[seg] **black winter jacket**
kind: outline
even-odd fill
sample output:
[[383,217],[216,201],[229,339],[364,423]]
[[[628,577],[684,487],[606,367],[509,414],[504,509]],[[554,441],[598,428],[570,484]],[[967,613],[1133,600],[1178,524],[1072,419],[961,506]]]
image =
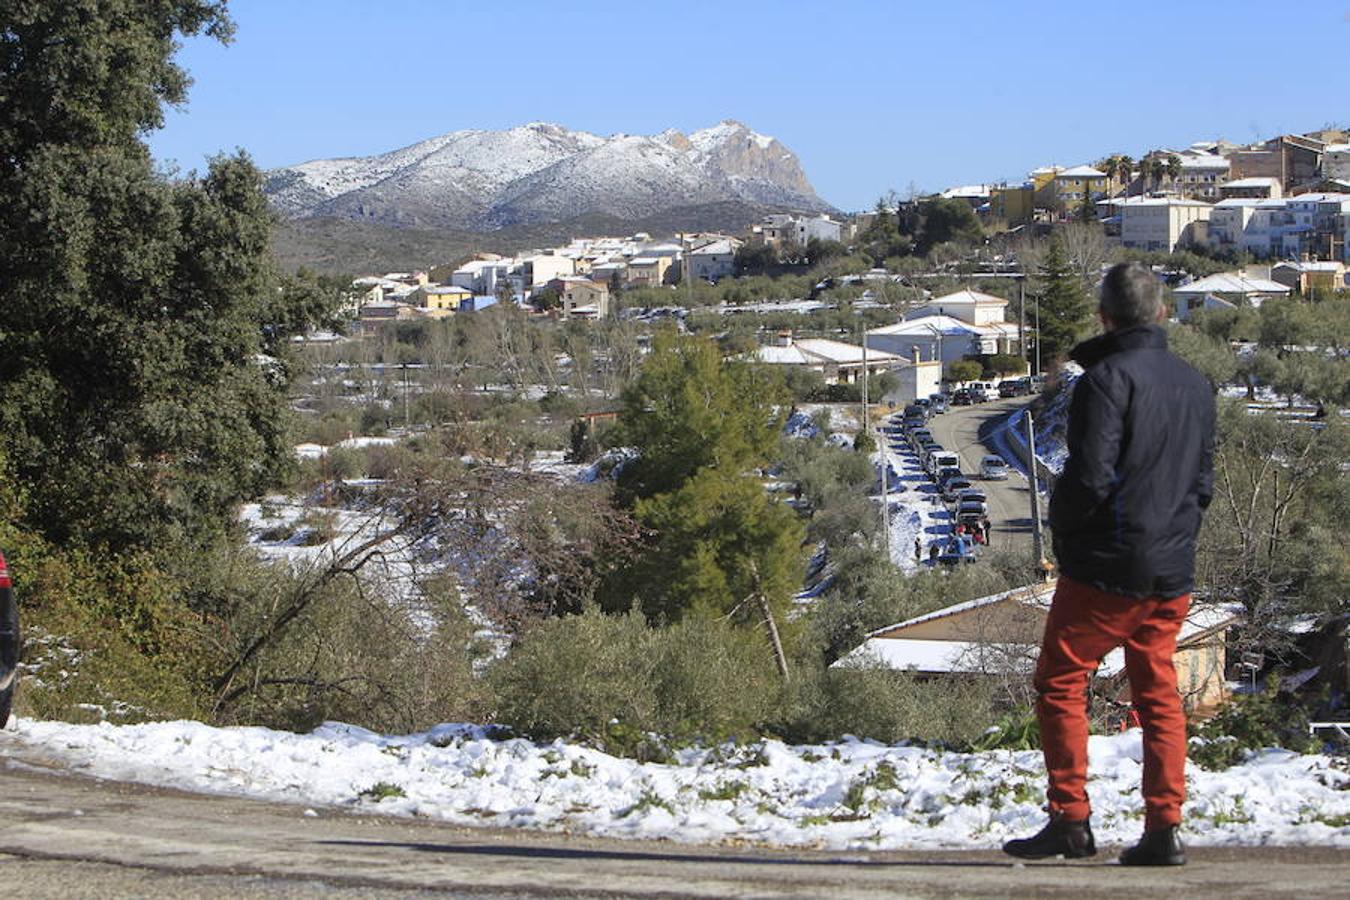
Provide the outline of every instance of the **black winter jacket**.
[[1061,571],[1069,577],[1113,593],[1137,597],[1174,597],[1192,591],[1194,576],[1195,543],[1203,511],[1212,499],[1215,405],[1213,388],[1202,375],[1168,351],[1166,335],[1160,326],[1148,325],[1112,331],[1076,346],[1071,357],[1086,369],[1074,387],[1067,428],[1068,459],[1051,498],[1050,515],[1055,551]]

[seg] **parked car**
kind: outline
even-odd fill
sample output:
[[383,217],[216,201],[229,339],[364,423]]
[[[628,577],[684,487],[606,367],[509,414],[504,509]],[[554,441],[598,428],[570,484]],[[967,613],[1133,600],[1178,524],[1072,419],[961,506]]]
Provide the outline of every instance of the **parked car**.
[[20,644],[19,618],[17,604],[13,595],[10,573],[4,557],[0,552],[0,730],[8,724],[14,693],[18,678],[18,661]]
[[933,436],[931,430],[924,428],[916,428],[909,433],[910,441],[917,446],[925,442],[933,440]]
[[947,395],[939,393],[931,395],[930,399],[931,403],[930,407],[932,414],[941,414],[947,412],[949,407]]
[[956,406],[971,405],[974,401],[969,388],[962,387],[956,390],[951,397],[951,405]]
[[926,417],[931,417],[932,413],[930,398],[919,398],[914,401],[913,405],[922,409]]
[[977,501],[981,503],[987,503],[987,495],[979,488],[973,485],[958,491],[956,499],[958,503],[967,500]]
[[962,537],[953,536],[944,546],[938,558],[939,563],[946,565],[958,565],[962,563],[972,563],[976,561],[976,549],[972,540]]
[[949,502],[956,502],[964,490],[973,486],[970,480],[963,475],[948,478],[942,486],[941,492],[944,499]]
[[1029,391],[1029,385],[1019,379],[1015,380],[1005,380],[999,383],[998,388],[998,393],[1000,398],[1011,398],[1026,395]]
[[1006,480],[1009,476],[1009,467],[1001,457],[996,455],[987,455],[981,460],[980,467],[981,477],[986,480]]
[[992,383],[986,382],[975,382],[970,387],[971,395],[974,402],[978,403],[987,402],[998,399],[998,395],[997,390]]
[[985,502],[978,500],[970,500],[962,499],[957,506],[956,513],[957,521],[966,522],[972,519],[978,520],[987,517],[988,509]]
[[949,480],[957,478],[964,478],[963,474],[956,466],[948,466],[934,471],[934,480],[938,487],[939,491],[945,490],[946,485]]
[[1044,378],[1040,375],[1034,375],[1028,377],[1029,393],[1040,393],[1044,387]]

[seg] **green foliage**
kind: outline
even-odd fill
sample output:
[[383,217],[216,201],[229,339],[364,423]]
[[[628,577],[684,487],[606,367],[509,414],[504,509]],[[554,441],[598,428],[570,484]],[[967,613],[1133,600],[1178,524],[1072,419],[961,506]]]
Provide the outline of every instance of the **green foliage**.
[[947,381],[954,383],[968,382],[977,380],[983,375],[983,367],[981,363],[971,360],[958,360],[947,364],[945,368],[944,376]]
[[1074,271],[1058,236],[1053,236],[1038,274],[1039,333],[1037,339],[1040,343],[1042,361],[1051,361],[1065,358],[1074,345],[1081,339],[1091,324],[1093,312],[1087,288],[1079,274]]
[[818,739],[848,734],[889,743],[918,739],[954,746],[965,746],[984,732],[992,706],[992,686],[978,680],[956,681],[924,680],[910,673],[879,666],[861,665],[853,668],[827,670],[821,677],[820,692],[810,717],[799,722],[802,734],[794,734],[794,738]]
[[724,361],[715,343],[707,339],[683,336],[667,331],[657,335],[637,381],[624,393],[619,425],[622,442],[638,448],[642,457],[626,467],[619,486],[628,498],[649,497],[675,489],[700,470],[711,466],[736,475],[768,460],[776,446],[786,408],[783,383],[766,367]]
[[1007,376],[1025,373],[1027,369],[1026,363],[1021,357],[1007,354],[996,354],[989,357],[987,364],[989,371],[999,376]]
[[770,245],[764,244],[745,243],[737,249],[734,259],[735,270],[738,275],[761,275],[776,265],[778,261],[776,249]]
[[378,802],[385,799],[406,797],[406,791],[399,785],[394,783],[381,781],[359,792],[358,798]]
[[0,117],[0,276],[8,299],[0,346],[0,434],[14,475],[32,487],[27,523],[56,540],[138,550],[184,537],[202,540],[224,529],[233,504],[277,481],[288,465],[285,339],[332,300],[302,278],[281,284],[272,271],[269,254],[271,220],[258,171],[244,155],[213,159],[206,174],[173,183],[156,173],[140,135],[161,123],[161,101],[181,102],[188,78],[172,61],[175,34],[229,35],[223,3],[169,2],[152,5],[106,0],[94,12],[87,5],[24,3],[10,13],[0,44],[6,65],[6,103]]
[[1254,751],[1269,747],[1279,747],[1301,753],[1315,752],[1317,741],[1309,735],[1307,714],[1298,704],[1278,694],[1278,678],[1272,678],[1269,688],[1261,693],[1237,696],[1222,706],[1214,717],[1193,728],[1189,751],[1190,760],[1209,770],[1223,770],[1243,761]]
[[781,686],[771,661],[756,637],[721,621],[687,619],[668,627],[653,627],[638,613],[614,616],[591,609],[579,615],[541,621],[524,634],[509,656],[492,667],[488,677],[498,704],[498,720],[538,739],[575,735],[596,741],[612,752],[635,749],[649,731],[670,737],[724,738],[756,732],[768,721],[778,702]]
[[927,255],[937,246],[950,243],[965,245],[982,243],[984,237],[982,227],[969,204],[959,199],[938,197],[921,201],[918,207],[919,223],[915,251],[919,255]]
[[862,430],[855,436],[853,446],[854,450],[860,454],[869,454],[875,452],[877,448],[876,440],[869,430]]
[[622,596],[636,596],[641,607],[653,621],[674,621],[688,612],[710,617],[732,616],[738,621],[758,625],[761,611],[752,599],[763,594],[778,617],[783,615],[801,580],[803,529],[793,509],[767,495],[757,479],[711,467],[700,470],[678,489],[639,501],[634,510],[639,521],[656,532],[655,542],[627,574],[628,589]]

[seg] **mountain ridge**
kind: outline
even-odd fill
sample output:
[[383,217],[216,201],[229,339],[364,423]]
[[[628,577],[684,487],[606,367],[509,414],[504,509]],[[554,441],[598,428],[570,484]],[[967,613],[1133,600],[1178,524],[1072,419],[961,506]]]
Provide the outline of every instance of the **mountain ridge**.
[[779,141],[729,119],[687,135],[671,128],[656,135],[615,134],[607,138],[537,121],[503,131],[469,130],[451,132],[376,156],[313,160],[268,172],[264,188],[275,209],[288,219],[328,218],[360,220],[401,227],[443,227],[480,231],[571,220],[596,212],[627,221],[651,217],[671,209],[731,203],[823,213],[834,209],[816,194],[794,153]]

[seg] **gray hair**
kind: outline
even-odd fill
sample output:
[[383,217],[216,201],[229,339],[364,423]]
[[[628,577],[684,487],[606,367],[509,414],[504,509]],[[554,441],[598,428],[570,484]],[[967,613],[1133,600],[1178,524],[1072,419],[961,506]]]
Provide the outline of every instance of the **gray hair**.
[[1102,313],[1117,329],[1153,323],[1158,320],[1163,304],[1161,285],[1148,267],[1138,262],[1116,264],[1107,273],[1102,284],[1099,304]]

